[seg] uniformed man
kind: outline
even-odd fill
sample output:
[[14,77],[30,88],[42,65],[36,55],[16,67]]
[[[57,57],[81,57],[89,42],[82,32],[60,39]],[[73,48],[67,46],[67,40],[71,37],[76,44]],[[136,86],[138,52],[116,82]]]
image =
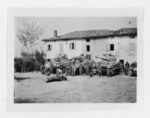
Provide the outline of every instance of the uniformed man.
[[80,64],[79,69],[80,75],[83,75],[83,71],[82,73],[83,69],[82,71],[83,66],[81,61]]
[[51,63],[49,58],[47,61],[47,63],[46,61],[44,68],[45,66],[45,71],[47,75],[50,75],[51,73]]

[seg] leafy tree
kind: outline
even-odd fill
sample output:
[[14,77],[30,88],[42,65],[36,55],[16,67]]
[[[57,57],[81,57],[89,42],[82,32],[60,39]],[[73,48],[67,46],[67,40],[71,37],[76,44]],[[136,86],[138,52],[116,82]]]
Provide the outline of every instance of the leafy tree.
[[23,45],[27,50],[28,53],[34,53],[34,51],[35,41],[39,39],[39,38],[42,34],[43,33],[43,29],[42,29],[36,25],[36,23],[32,21],[28,21],[22,20],[22,24],[18,28],[16,31],[16,35],[18,39]]
[[36,55],[35,53],[35,49],[36,41],[39,39],[43,32],[43,29],[38,26],[37,26],[36,22],[30,21],[32,20],[27,20],[27,18],[21,18],[21,22],[17,27],[16,31],[16,35],[18,39],[23,45],[26,50],[24,50],[21,54],[21,58],[19,59],[15,59],[15,70],[18,71],[24,72],[38,70],[40,66],[40,63],[44,63],[40,61],[43,60],[39,58],[43,58],[39,56],[41,55],[36,52]]

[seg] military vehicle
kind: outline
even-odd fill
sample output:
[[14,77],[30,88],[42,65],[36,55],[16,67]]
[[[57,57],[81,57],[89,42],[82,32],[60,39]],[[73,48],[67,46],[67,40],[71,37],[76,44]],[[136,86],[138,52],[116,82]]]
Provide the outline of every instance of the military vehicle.
[[104,57],[97,57],[97,56],[95,57],[101,59],[100,65],[101,67],[102,75],[107,75],[108,77],[111,76],[116,75],[121,73],[122,69],[123,66],[121,62],[117,62],[116,59],[117,58],[113,55],[109,54],[104,54]]
[[131,76],[137,76],[137,62],[133,62],[132,64],[131,62],[131,66],[130,64],[128,75]]

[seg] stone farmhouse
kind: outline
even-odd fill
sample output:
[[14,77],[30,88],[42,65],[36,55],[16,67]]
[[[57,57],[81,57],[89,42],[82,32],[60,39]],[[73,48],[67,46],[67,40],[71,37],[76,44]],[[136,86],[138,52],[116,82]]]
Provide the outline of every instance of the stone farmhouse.
[[134,61],[136,61],[137,53],[137,28],[120,28],[122,29],[114,30],[106,30],[108,29],[102,30],[94,30],[80,31],[76,31],[72,32],[62,35],[58,36],[56,29],[54,32],[54,37],[43,39],[44,43],[43,49],[45,53],[46,57],[44,58],[48,59],[52,59],[56,57],[60,54],[65,54],[70,58],[76,57],[81,55],[82,54],[87,55],[85,54],[90,54],[93,60],[97,60],[99,59],[95,58],[96,56],[101,57],[103,57],[104,54],[112,54],[116,56],[118,61],[125,62],[127,61],[131,63]]

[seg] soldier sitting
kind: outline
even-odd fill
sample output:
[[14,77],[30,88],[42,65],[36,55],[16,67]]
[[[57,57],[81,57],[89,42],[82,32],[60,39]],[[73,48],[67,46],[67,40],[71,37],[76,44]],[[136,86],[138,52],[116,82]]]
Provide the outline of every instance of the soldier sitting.
[[59,68],[57,68],[56,73],[57,76],[59,76],[63,74],[62,70]]
[[64,81],[68,79],[64,76],[62,75],[57,75],[55,76],[47,76],[46,83],[56,81]]
[[68,79],[66,77],[62,75],[62,70],[59,68],[57,68],[56,76],[49,76],[51,77],[47,76],[47,78],[46,83],[56,81],[64,81]]

